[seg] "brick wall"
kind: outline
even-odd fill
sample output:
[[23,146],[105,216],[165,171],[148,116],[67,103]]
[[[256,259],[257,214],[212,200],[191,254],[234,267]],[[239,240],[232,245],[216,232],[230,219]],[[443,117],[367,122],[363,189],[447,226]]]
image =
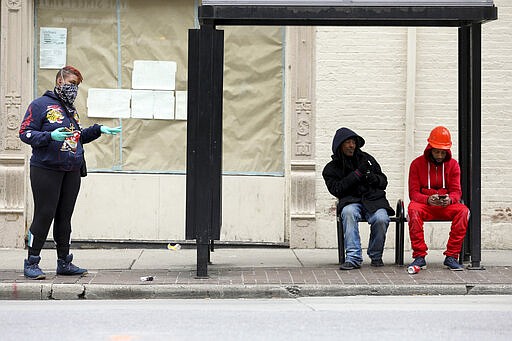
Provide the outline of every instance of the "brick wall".
[[[445,125],[450,129],[454,138],[453,155],[458,158],[458,109],[457,28],[417,28],[412,31],[416,42],[415,54],[416,64],[408,56],[408,28],[336,27],[318,27],[316,39],[316,100],[317,200],[317,247],[331,247],[335,245],[335,233],[334,198],[327,192],[321,174],[324,165],[330,160],[332,138],[336,129],[342,126],[350,127],[364,137],[367,143],[363,149],[375,156],[388,177],[388,197],[393,207],[398,198],[407,199],[406,174],[410,162],[409,155],[417,156],[423,152],[429,132],[435,125]],[[499,9],[499,20],[482,25],[482,248],[512,248],[512,238],[508,232],[512,223],[512,128],[512,3],[506,0],[494,1]],[[426,227],[426,239],[431,249],[444,249],[448,237],[449,223],[431,224]],[[415,66],[414,87],[407,86],[407,68]],[[394,226],[389,227],[387,247],[394,245]],[[362,241],[367,244],[368,228],[361,226]],[[406,110],[407,96],[412,96],[415,105]],[[408,145],[406,139],[407,134],[413,134]],[[405,124],[410,116],[414,118],[411,124]]]

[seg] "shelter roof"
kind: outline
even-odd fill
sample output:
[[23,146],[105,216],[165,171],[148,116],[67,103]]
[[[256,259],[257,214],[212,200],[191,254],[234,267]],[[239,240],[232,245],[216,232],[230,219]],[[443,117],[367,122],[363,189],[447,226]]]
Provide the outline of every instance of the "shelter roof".
[[314,1],[298,0],[203,0],[199,10],[199,20],[201,24],[224,25],[276,25],[319,26],[438,26],[459,27],[497,19],[497,9],[492,0],[396,0],[318,0]]

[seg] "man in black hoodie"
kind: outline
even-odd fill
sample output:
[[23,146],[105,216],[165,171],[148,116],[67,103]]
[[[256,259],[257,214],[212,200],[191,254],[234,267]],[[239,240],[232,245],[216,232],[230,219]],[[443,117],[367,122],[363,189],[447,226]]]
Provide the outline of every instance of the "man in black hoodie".
[[384,247],[387,229],[390,221],[389,217],[395,214],[386,197],[387,177],[382,173],[381,168],[373,156],[360,150],[366,141],[353,131],[344,127],[337,130],[333,140],[332,149],[333,153],[331,161],[325,166],[322,174],[329,192],[338,198],[337,214],[341,214],[341,221],[343,226],[345,253],[346,251],[345,263],[341,264],[340,269],[349,270],[360,268],[363,261],[358,222],[365,218],[370,225],[370,235],[367,253],[371,260],[371,266],[383,266],[382,256]]

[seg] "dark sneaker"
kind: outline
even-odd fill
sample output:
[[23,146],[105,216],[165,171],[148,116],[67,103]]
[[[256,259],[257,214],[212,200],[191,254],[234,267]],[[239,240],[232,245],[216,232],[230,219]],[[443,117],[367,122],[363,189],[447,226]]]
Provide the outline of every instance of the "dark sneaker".
[[372,259],[371,262],[371,266],[376,267],[380,267],[384,266],[384,264],[382,260],[383,259]]
[[28,257],[28,259],[24,260],[24,276],[31,279],[45,279],[46,276],[44,272],[40,269],[39,264],[41,257],[39,256],[33,256],[33,255]]
[[422,269],[426,269],[427,268],[425,258],[423,257],[418,257],[408,266],[418,266]]
[[72,254],[68,254],[65,259],[58,259],[57,262],[57,269],[56,271],[57,275],[83,275],[88,273],[86,269],[83,269],[78,267],[71,263],[73,256]]
[[460,264],[458,262],[454,257],[448,256],[445,259],[443,264],[453,271],[461,271],[463,270],[463,266]]
[[360,265],[354,264],[350,262],[346,261],[348,262],[344,262],[340,267],[341,270],[348,270],[359,269],[360,267]]

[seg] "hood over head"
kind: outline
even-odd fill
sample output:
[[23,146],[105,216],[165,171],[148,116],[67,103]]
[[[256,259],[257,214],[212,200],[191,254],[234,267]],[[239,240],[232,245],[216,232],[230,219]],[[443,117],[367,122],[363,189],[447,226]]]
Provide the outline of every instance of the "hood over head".
[[350,129],[346,128],[347,127],[342,127],[337,130],[333,139],[332,146],[332,151],[334,155],[337,155],[338,150],[341,144],[346,140],[350,138],[354,138],[357,142],[357,146],[356,150],[361,148],[365,144],[365,140],[360,136]]
[[[431,150],[435,148],[429,143],[426,147],[424,151],[424,155],[427,160],[427,161],[434,162],[431,155]],[[445,160],[444,158],[443,163],[448,161],[452,158],[452,154],[450,149],[442,149],[445,150],[447,152],[446,155]]]

